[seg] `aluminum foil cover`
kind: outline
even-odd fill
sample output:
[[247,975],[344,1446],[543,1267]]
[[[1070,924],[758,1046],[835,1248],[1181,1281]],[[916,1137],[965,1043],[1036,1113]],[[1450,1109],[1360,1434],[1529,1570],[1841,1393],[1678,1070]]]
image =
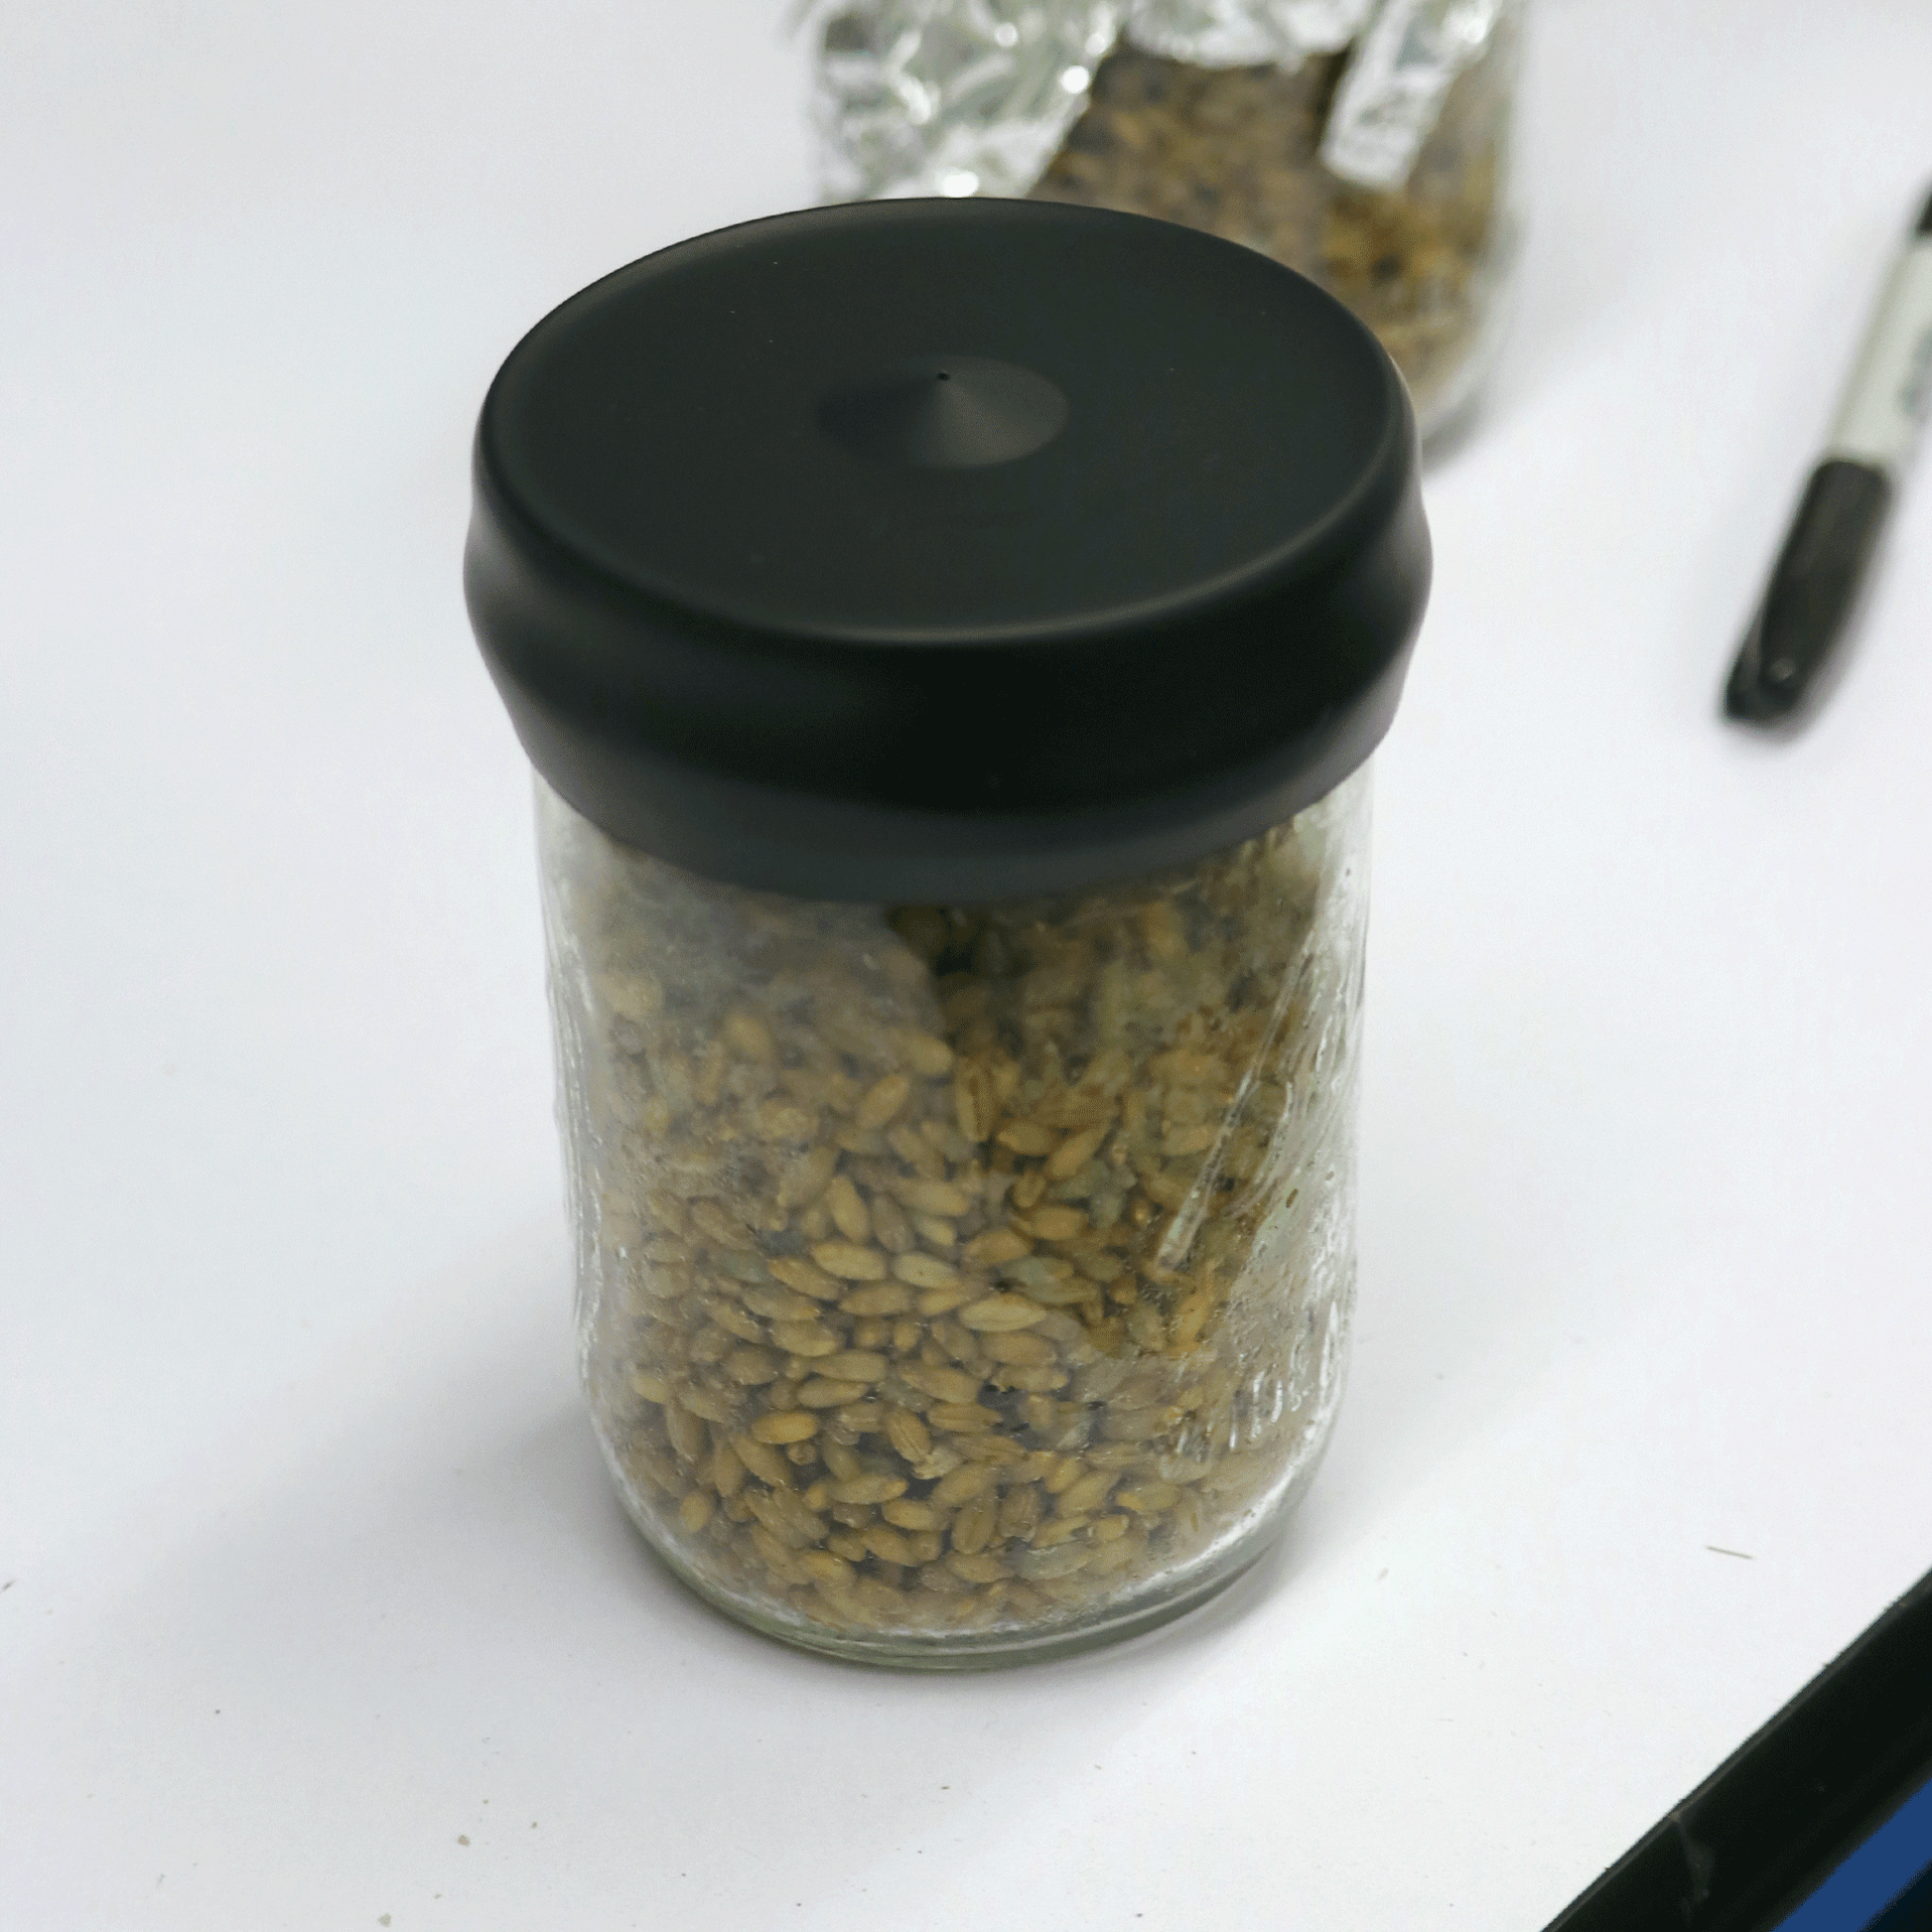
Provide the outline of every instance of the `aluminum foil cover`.
[[1087,102],[1092,71],[1119,38],[1124,8],[1115,0],[811,0],[803,14],[818,42],[815,103],[825,197],[837,201],[916,196],[1022,196],[1034,186]]
[[1319,150],[1321,160],[1335,176],[1375,190],[1398,190],[1406,182],[1456,75],[1484,55],[1513,0],[1382,0],[1340,83]]
[[1336,52],[1357,36],[1373,8],[1375,0],[1130,0],[1126,31],[1136,46],[1161,57],[1204,67],[1274,65],[1295,69],[1309,55]]

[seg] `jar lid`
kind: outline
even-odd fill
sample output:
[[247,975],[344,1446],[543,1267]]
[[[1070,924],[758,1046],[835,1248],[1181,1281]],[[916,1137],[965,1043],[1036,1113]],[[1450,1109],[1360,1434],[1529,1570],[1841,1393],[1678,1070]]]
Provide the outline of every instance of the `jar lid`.
[[1253,835],[1322,795],[1368,756],[1391,722],[1426,597],[1430,560],[1408,394],[1371,332],[1308,279],[1243,246],[1150,218],[1046,203],[972,200],[860,204],[791,213],[709,234],[628,265],[562,304],[517,345],[490,387],[480,422],[465,589],[484,656],[534,765],[568,802],[619,840],[718,880],[825,898],[966,900],[1062,890],[1177,864]]

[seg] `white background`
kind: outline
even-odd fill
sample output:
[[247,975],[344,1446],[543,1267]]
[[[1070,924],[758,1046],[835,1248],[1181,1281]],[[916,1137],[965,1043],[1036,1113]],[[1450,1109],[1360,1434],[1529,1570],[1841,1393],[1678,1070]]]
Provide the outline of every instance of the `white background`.
[[1333,1451],[1282,1554],[1204,1614],[1108,1655],[985,1679],[911,1681],[795,1657],[714,1620],[650,1565],[612,1503],[575,1392],[524,765],[470,642],[458,590],[470,425],[493,366],[542,311],[611,267],[685,234],[811,198],[800,70],[769,0],[0,0],[0,1921],[34,1932],[125,1927],[982,1930],[1537,1928],[1931,1564],[1932,474],[1902,502],[1856,660],[1815,731],[1776,745],[1720,726],[1716,690],[1907,210],[1932,174],[1932,10],[1920,0],[1546,0],[1526,81],[1532,234],[1515,331],[1478,431],[1430,475],[1438,585],[1404,714],[1380,761],[1357,1356]]

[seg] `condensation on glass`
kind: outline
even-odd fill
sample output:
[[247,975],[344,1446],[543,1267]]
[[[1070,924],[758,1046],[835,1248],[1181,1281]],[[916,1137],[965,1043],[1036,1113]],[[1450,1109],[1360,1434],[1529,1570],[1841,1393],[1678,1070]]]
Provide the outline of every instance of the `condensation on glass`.
[[1522,224],[1512,145],[1524,0],[806,0],[815,50],[814,107],[825,192],[830,200],[913,196],[1031,196],[1126,209],[1200,227],[1261,250],[1308,275],[1344,301],[1381,337],[1411,387],[1425,440],[1463,416],[1496,350]]
[[744,1621],[806,1646],[898,1664],[959,1666],[1069,1649],[1160,1620],[1206,1595],[1256,1556],[1312,1473],[1336,1414],[1353,1297],[1354,1099],[1366,898],[1367,768],[1281,827],[1173,872],[1064,895],[976,905],[838,903],[758,892],[701,878],[615,841],[538,782],[540,841],[577,1267],[581,1362],[596,1428],[627,1509],[649,1540],[696,1589]]

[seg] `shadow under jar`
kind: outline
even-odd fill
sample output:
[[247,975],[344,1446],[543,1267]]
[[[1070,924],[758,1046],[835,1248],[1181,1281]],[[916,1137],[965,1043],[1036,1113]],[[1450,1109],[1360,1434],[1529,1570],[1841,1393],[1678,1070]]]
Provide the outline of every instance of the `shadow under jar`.
[[1268,260],[1210,237],[1132,216],[1030,203],[885,203],[793,214],[701,238],[625,268],[559,308],[511,354],[484,404],[467,581],[478,637],[534,765],[586,1392],[619,1490],[649,1544],[700,1593],[753,1627],[821,1652],[926,1669],[1021,1661],[1143,1629],[1203,1599],[1262,1552],[1318,1461],[1339,1397],[1353,1288],[1353,1104],[1366,905],[1367,757],[1392,718],[1427,586],[1408,398],[1385,353],[1340,305]]

